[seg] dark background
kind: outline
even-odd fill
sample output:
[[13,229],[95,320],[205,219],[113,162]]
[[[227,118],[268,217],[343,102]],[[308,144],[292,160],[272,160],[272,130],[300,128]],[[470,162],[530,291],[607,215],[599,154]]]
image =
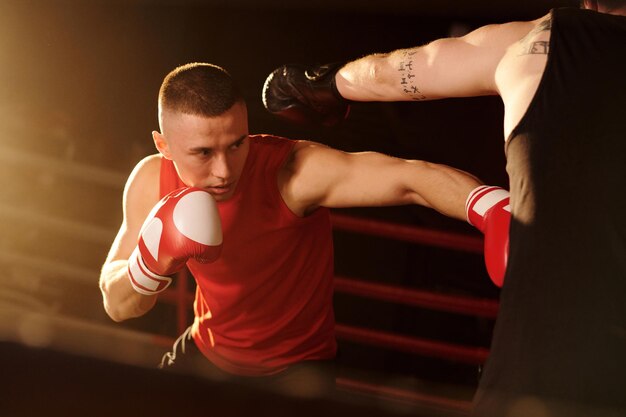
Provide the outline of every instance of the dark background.
[[[97,282],[98,272],[121,220],[122,181],[140,158],[154,152],[150,131],[157,129],[156,104],[157,92],[165,73],[186,62],[203,61],[223,66],[239,81],[248,102],[251,133],[267,133],[322,142],[346,151],[374,150],[405,158],[420,159],[451,165],[475,174],[487,183],[507,187],[502,128],[503,107],[498,96],[415,103],[354,103],[349,120],[335,129],[287,125],[266,113],[259,98],[266,75],[283,63],[323,63],[351,60],[367,54],[420,45],[438,38],[461,34],[484,24],[538,18],[554,6],[573,5],[573,1],[460,1],[295,1],[109,0],[1,0],[0,5],[0,142],[2,190],[0,197],[0,265],[6,272],[0,283],[0,305],[117,328],[141,330],[173,338],[176,334],[174,310],[164,304],[146,317],[119,325],[111,323],[103,312]],[[497,299],[498,291],[488,280],[481,256],[336,231],[336,270],[338,275],[432,291]],[[337,319],[345,323],[475,346],[488,347],[493,321],[429,311],[336,294]],[[435,384],[449,384],[468,388],[458,397],[469,398],[478,378],[478,367],[340,342],[340,362],[344,369],[368,373],[375,379],[410,379]],[[347,214],[474,235],[478,232],[468,225],[419,207],[340,210]],[[111,174],[102,186],[89,175],[69,175],[76,165]],[[26,337],[18,328],[18,339],[45,348],[45,342]]]

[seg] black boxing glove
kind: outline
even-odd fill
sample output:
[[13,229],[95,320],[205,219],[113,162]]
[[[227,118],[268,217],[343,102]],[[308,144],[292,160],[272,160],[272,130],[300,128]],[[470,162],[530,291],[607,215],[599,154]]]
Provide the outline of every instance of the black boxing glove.
[[347,118],[350,109],[349,102],[340,95],[336,87],[335,76],[344,63],[334,63],[307,68],[301,65],[284,65],[273,71],[267,78],[263,86],[262,98],[265,108],[272,114],[295,123],[304,124],[319,124],[330,127],[338,124]]

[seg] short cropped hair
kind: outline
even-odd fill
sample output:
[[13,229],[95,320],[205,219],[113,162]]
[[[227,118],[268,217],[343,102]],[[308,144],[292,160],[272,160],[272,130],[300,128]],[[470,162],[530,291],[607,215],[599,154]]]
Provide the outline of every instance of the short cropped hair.
[[158,98],[161,109],[206,117],[213,117],[221,115],[231,108],[237,102],[244,101],[239,89],[228,72],[219,66],[206,63],[191,63],[177,67],[165,77],[160,89]]

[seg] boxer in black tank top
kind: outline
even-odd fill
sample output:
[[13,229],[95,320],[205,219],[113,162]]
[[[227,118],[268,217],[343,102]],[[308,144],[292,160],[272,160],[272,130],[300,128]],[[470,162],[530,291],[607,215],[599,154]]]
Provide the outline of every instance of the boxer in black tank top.
[[552,12],[549,56],[541,82],[525,115],[510,136],[506,147],[507,167],[511,183],[512,205],[509,263],[491,353],[482,378],[476,402],[476,416],[502,416],[516,408],[530,416],[542,409],[559,416],[626,414],[626,192],[626,135],[624,118],[626,114],[626,18],[584,10],[558,9]]

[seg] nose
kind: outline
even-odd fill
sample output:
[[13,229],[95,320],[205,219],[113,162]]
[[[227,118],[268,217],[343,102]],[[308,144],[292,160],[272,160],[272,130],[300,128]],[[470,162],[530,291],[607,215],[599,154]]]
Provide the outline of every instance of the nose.
[[222,153],[219,153],[214,156],[212,163],[212,175],[217,178],[227,181],[230,177],[231,173],[231,169],[230,162],[226,154]]

